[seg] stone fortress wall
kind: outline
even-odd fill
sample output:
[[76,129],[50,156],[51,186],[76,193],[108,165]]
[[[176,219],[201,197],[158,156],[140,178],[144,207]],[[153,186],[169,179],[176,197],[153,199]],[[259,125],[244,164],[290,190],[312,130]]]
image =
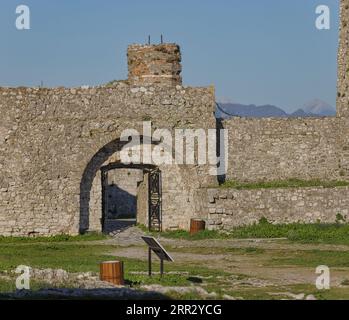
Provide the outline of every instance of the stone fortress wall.
[[330,180],[349,179],[349,169],[343,159],[342,154],[345,144],[341,145],[340,137],[342,133],[339,129],[346,122],[334,117],[332,118],[298,118],[278,119],[274,118],[256,119],[233,118],[223,122],[223,127],[229,130],[229,157],[227,178],[235,180],[248,182],[280,180],[291,178],[297,178],[305,180],[315,179]]
[[207,189],[207,196],[206,209],[208,212],[207,220],[209,229],[214,230],[230,230],[235,227],[257,223],[263,218],[267,219],[270,223],[296,223],[300,222],[305,223],[335,223],[339,218],[348,219],[349,215],[349,187],[333,188],[313,188],[308,188],[263,189],[255,190],[217,189]]
[[340,33],[339,38],[340,44],[338,52],[338,81],[337,104],[337,113],[339,117],[348,117],[349,115],[349,58],[348,60],[349,54],[349,0],[340,0]]
[[[217,124],[214,117],[215,99],[213,88],[195,88],[182,86],[180,73],[181,69],[179,47],[174,44],[130,46],[128,51],[129,79],[104,86],[89,88],[0,88],[0,234],[7,236],[48,235],[65,233],[74,234],[84,231],[101,229],[101,167],[115,161],[122,146],[119,140],[123,130],[132,128],[142,132],[142,121],[152,121],[154,129],[163,127],[172,131],[177,128],[206,129],[215,129]],[[349,103],[348,99],[349,75],[348,68],[349,28],[348,24],[349,0],[341,0],[341,17],[340,46],[338,60],[338,117],[315,119],[252,119],[234,118],[222,122],[223,127],[229,130],[229,162],[227,178],[245,181],[256,181],[294,178],[311,179],[315,178],[328,180],[349,179],[349,144],[348,139]],[[198,216],[215,221],[213,210],[222,210],[220,201],[215,209],[206,188],[218,185],[217,179],[208,174],[208,166],[166,165],[160,167],[163,177],[163,229],[188,228],[190,218]],[[229,220],[227,216],[223,219],[227,225],[235,225],[237,221],[254,221],[253,214],[260,215],[260,211],[254,210],[266,196],[262,191],[261,197],[248,196],[251,202],[249,209],[240,210],[241,203],[231,204],[232,199],[226,202],[230,212],[234,207],[240,214]],[[299,217],[312,215],[316,217],[324,202],[318,201],[319,205],[298,212]],[[346,197],[348,189],[341,189],[332,198]],[[334,205],[332,211],[323,211],[330,217],[341,207]],[[314,190],[309,193],[302,191],[301,198],[307,203],[307,195],[314,194]],[[280,212],[280,222],[286,214],[271,208],[271,212]],[[284,198],[284,203],[290,197],[281,195],[278,199]],[[242,199],[237,194],[234,199]]]
[[223,127],[229,129],[229,161],[227,178],[245,181],[262,181],[292,178],[333,180],[340,179],[349,179],[349,143],[348,139],[349,99],[349,11],[349,0],[341,0],[341,9],[340,44],[338,54],[338,84],[337,117],[285,119],[277,118],[257,119],[233,118],[223,121]]
[[[152,121],[153,129],[159,128],[173,130],[177,128],[215,128],[216,122],[214,117],[215,103],[214,90],[210,88],[195,88],[154,83],[147,82],[142,86],[131,81],[116,82],[111,85],[91,88],[0,88],[0,109],[1,113],[0,130],[0,234],[7,236],[48,235],[64,233],[77,234],[81,231],[94,230],[101,230],[101,196],[95,194],[101,192],[100,168],[113,160],[122,147],[119,139],[124,129],[135,129],[142,133],[144,121]],[[208,166],[161,165],[163,176],[163,209],[166,213],[163,217],[163,228],[186,228],[190,217],[194,215],[194,194],[196,189],[215,184],[217,179],[208,175]],[[162,48],[177,48],[177,45],[165,44]],[[150,46],[156,52],[158,56],[158,46]]]
[[[274,118],[256,119],[234,118],[223,121],[223,127],[229,130],[229,157],[227,179],[249,182],[281,180],[296,178],[306,180],[316,179],[325,180],[349,180],[349,79],[349,0],[341,0],[340,41],[338,55],[338,73],[337,116],[322,118],[298,118],[280,119]],[[314,223],[318,221],[334,223],[338,214],[349,219],[348,210],[349,189],[345,187],[328,189],[320,188],[242,190],[211,189],[201,193],[199,199],[206,199],[199,207],[201,212],[205,212],[210,229],[230,229],[234,227],[258,222],[262,218],[267,218],[270,222],[277,223],[303,222]]]

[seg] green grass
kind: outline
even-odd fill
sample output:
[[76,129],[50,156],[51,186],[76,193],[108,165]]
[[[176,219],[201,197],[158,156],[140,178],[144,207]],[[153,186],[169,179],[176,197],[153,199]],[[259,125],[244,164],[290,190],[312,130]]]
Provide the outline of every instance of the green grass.
[[299,251],[277,252],[273,253],[273,257],[272,255],[266,264],[266,265],[275,266],[298,266],[315,268],[320,265],[325,265],[331,268],[349,268],[349,251],[335,251],[313,250],[299,250]]
[[61,243],[43,244],[36,243],[34,244],[18,244],[4,245],[0,246],[0,270],[5,270],[9,271],[14,269],[19,265],[25,265],[37,268],[46,268],[63,269],[72,272],[98,271],[98,265],[101,261],[114,259],[114,257],[105,252],[112,250],[112,246],[84,245],[69,245]]
[[318,290],[313,286],[312,285],[300,284],[301,285],[296,285],[292,286],[291,285],[289,289],[293,292],[294,291],[301,293],[303,292],[307,294],[307,295],[312,294],[319,300],[349,300],[349,292],[348,288],[345,288],[333,287],[329,290]]
[[15,280],[0,279],[0,292],[12,292],[16,290],[15,281]]
[[227,232],[209,231],[207,230],[192,236],[186,231],[181,230],[177,231],[170,231],[162,233],[161,235],[166,238],[192,240],[219,239],[258,239],[286,238],[291,241],[297,242],[308,243],[344,244],[349,245],[349,224],[342,224],[338,223],[334,224],[303,224],[299,223],[287,224],[272,224],[262,218],[260,222],[261,223],[235,228]]
[[[36,268],[44,268],[63,269],[69,272],[99,272],[99,262],[107,260],[119,260],[124,261],[125,271],[125,279],[132,288],[139,289],[143,285],[160,284],[164,286],[184,286],[199,285],[209,293],[216,292],[217,298],[221,298],[224,294],[247,299],[279,299],[284,296],[271,296],[267,292],[286,292],[314,294],[317,298],[322,299],[348,298],[349,291],[348,280],[343,279],[344,288],[334,288],[329,291],[317,291],[314,286],[304,287],[266,287],[262,288],[241,285],[233,286],[230,277],[235,277],[233,268],[229,269],[221,267],[220,261],[212,264],[199,260],[189,263],[184,263],[179,260],[172,263],[165,262],[165,275],[161,279],[157,273],[150,279],[146,273],[148,266],[146,260],[119,257],[114,254],[120,247],[104,243],[86,242],[87,238],[91,241],[99,239],[100,235],[87,235],[78,237],[67,237],[63,236],[51,238],[28,239],[12,238],[2,238],[0,242],[0,273],[5,270],[10,271],[15,269],[19,265],[26,265]],[[166,247],[169,251],[196,254],[226,254],[230,259],[227,263],[234,264],[235,259],[251,259],[251,263],[258,260],[259,265],[269,268],[285,268],[285,273],[290,266],[304,268],[314,268],[319,265],[327,265],[331,268],[342,268],[346,270],[349,266],[349,252],[345,251],[315,250],[301,250],[263,249],[255,247],[239,248],[231,248],[227,246],[216,248],[201,246],[189,248],[182,243]],[[341,224],[324,225],[320,224],[306,225],[307,224],[273,225],[263,218],[260,223],[247,227],[236,228],[228,233],[219,233],[215,231],[206,231],[193,237],[186,232],[181,231],[165,233],[165,235],[178,238],[195,239],[266,238],[285,237],[295,242],[324,243],[338,243],[349,244],[349,225]],[[0,278],[0,292],[14,292],[14,279],[6,280]],[[196,293],[189,293],[181,294],[174,292],[166,295],[172,298],[185,299],[203,299]],[[33,281],[32,290],[53,286]],[[159,271],[159,260],[154,258],[152,268],[155,273]],[[77,284],[62,283],[62,287],[76,286]]]
[[177,287],[175,286],[185,287],[190,286],[193,284],[199,284],[199,285],[203,282],[201,278],[192,275],[180,274],[166,274],[161,277],[157,274],[156,274],[151,277],[147,275],[141,275],[126,273],[125,276],[126,282],[133,287],[137,288],[142,285],[151,285],[158,284],[164,286],[172,286]]
[[[38,268],[61,268],[71,272],[99,272],[99,262],[106,260],[123,260],[125,267],[125,279],[130,286],[138,290],[143,285],[160,284],[164,286],[185,287],[199,285],[209,293],[216,292],[218,300],[225,294],[235,297],[242,297],[246,299],[280,299],[284,296],[271,296],[267,292],[286,292],[314,294],[317,298],[322,299],[348,298],[349,287],[339,288],[334,288],[329,291],[317,291],[314,286],[304,287],[265,287],[261,288],[241,285],[232,286],[231,278],[236,279],[236,274],[219,269],[219,264],[211,268],[201,261],[195,261],[189,264],[178,261],[171,263],[165,263],[165,274],[162,278],[156,273],[150,279],[146,273],[148,265],[146,260],[134,259],[116,256],[111,253],[120,247],[104,244],[96,244],[60,242],[52,243],[5,243],[0,246],[0,271],[6,270],[10,271],[22,264]],[[199,248],[183,248],[175,247],[174,250],[186,252],[209,254],[214,253],[224,253],[229,254],[233,257],[242,255],[253,258],[258,256],[261,264],[272,267],[288,268],[289,265],[311,268],[324,264],[334,268],[349,268],[349,252],[345,251],[295,250],[286,251],[280,250],[269,250],[251,247],[245,248],[205,248],[204,252]],[[12,280],[0,279],[0,292],[13,292],[15,288],[14,274]],[[188,293],[180,294],[176,292],[172,292],[165,295],[177,299],[203,299],[196,293]],[[32,281],[31,286],[33,291],[43,288],[52,287],[52,285]],[[152,268],[154,273],[159,271],[159,261],[154,258]],[[63,283],[56,287],[76,287],[77,283]],[[247,275],[240,275],[239,279],[248,279]],[[342,285],[349,283],[346,279]]]
[[315,179],[313,180],[287,179],[289,180],[283,180],[264,182],[242,182],[231,180],[227,181],[219,187],[222,188],[231,188],[239,190],[245,190],[261,189],[282,188],[295,188],[314,187],[318,187],[331,188],[349,186],[349,181],[324,181]]
[[208,230],[202,231],[194,235],[190,235],[189,232],[182,230],[168,231],[160,232],[162,233],[156,232],[149,232],[149,230],[146,226],[139,224],[136,226],[141,229],[144,233],[148,234],[148,235],[156,237],[160,235],[163,237],[173,239],[199,240],[212,239],[219,239],[228,238],[230,237],[221,232]]
[[230,237],[235,238],[286,238],[291,241],[307,243],[317,243],[340,244],[349,244],[349,224],[302,224],[298,223],[288,224],[282,224],[276,225],[266,222],[261,223],[235,229],[230,232]]
[[229,247],[200,247],[202,246],[196,247],[188,247],[166,246],[166,249],[170,252],[175,252],[186,253],[206,255],[223,254],[228,254],[251,255],[257,255],[265,253],[265,249],[258,248],[252,247],[241,248]]
[[[349,300],[349,288],[334,287],[329,290],[317,290],[315,285],[307,284],[283,285],[268,286],[264,287],[248,286],[240,287],[242,286],[231,286],[231,284],[224,279],[223,281],[219,281],[202,286],[209,293],[216,293],[217,295],[215,299],[223,299],[224,295],[228,295],[237,299],[250,300],[267,300],[294,299],[286,293],[291,293],[296,295],[303,294],[305,298],[309,295],[314,295],[317,300]],[[180,300],[186,299],[199,300],[203,298],[196,293],[189,293],[181,294],[174,292],[170,294],[171,298]]]
[[[99,273],[99,262],[107,260],[120,260],[124,262],[126,284],[130,285],[133,288],[138,289],[144,285],[150,285],[159,284],[163,286],[185,287],[194,284],[199,284],[203,283],[202,276],[207,283],[214,282],[217,277],[224,277],[228,275],[226,272],[207,268],[199,263],[195,263],[188,265],[180,263],[165,263],[165,275],[161,278],[159,274],[159,261],[154,257],[152,268],[154,274],[151,278],[147,275],[148,263],[144,260],[119,257],[110,254],[111,251],[116,249],[116,246],[100,245],[86,245],[59,243],[48,244],[41,244],[37,243],[32,245],[24,244],[16,244],[0,246],[0,270],[12,271],[19,265],[25,265],[42,269],[44,268],[63,269],[69,272],[85,272],[90,271]],[[11,280],[5,280],[0,278],[0,292],[7,293],[15,291],[15,277]],[[43,288],[53,287],[44,283],[38,283],[34,282],[30,284],[33,291]],[[61,283],[59,287],[71,288],[78,284]]]
[[349,279],[346,279],[342,281],[341,285],[344,286],[349,286]]
[[[176,239],[195,240],[216,239],[226,239],[231,237],[227,234],[216,231],[205,230],[194,235],[190,235],[190,233],[186,231],[182,230],[177,230],[175,231],[168,231],[161,233],[161,236],[167,238]],[[157,235],[157,233],[150,233],[153,235]]]
[[[150,279],[147,274],[134,274],[134,272],[141,273],[146,273],[148,269],[148,263],[144,260],[120,257],[110,254],[118,247],[107,245],[88,245],[80,244],[52,243],[42,244],[44,243],[22,244],[14,243],[16,244],[5,244],[0,247],[0,271],[12,271],[19,265],[26,265],[34,268],[45,269],[43,268],[63,269],[69,272],[99,272],[99,263],[103,261],[114,260],[120,260],[124,262],[125,274],[125,278],[131,285],[136,287],[140,285],[151,284],[161,284],[167,286],[189,286],[200,277],[212,276],[213,277],[226,275],[225,272],[204,267],[199,264],[194,263],[189,266],[185,264],[177,263],[165,263],[165,272],[176,272],[176,274],[167,274],[162,278],[156,274]],[[154,272],[159,272],[159,261],[154,257],[152,268]]]
[[104,240],[108,238],[109,237],[105,235],[100,233],[87,233],[87,234],[75,236],[64,235],[60,235],[48,237],[32,237],[34,238],[28,237],[6,237],[0,236],[0,244],[9,243],[31,243],[46,242],[44,243],[51,242],[76,242],[93,241]]

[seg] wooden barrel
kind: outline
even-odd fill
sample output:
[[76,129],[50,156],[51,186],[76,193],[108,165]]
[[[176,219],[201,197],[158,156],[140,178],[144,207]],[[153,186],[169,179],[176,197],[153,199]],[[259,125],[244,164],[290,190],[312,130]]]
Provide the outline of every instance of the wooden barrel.
[[116,285],[124,285],[124,269],[123,262],[121,261],[105,261],[107,262],[102,262],[100,265],[100,280],[104,281],[109,282]]
[[190,228],[190,235],[194,235],[200,232],[205,230],[205,228],[206,224],[204,220],[196,219],[191,219]]

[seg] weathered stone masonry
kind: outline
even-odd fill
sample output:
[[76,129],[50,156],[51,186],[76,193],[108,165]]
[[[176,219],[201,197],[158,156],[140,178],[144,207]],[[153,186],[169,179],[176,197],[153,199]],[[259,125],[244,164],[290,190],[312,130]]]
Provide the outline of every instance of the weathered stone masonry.
[[160,45],[156,46],[138,45],[131,45],[128,50],[128,56],[129,74],[128,79],[137,85],[152,84],[159,84],[180,85],[182,84],[181,71],[182,71],[181,64],[181,57],[179,45]]
[[316,223],[320,221],[324,223],[332,223],[336,222],[338,213],[341,217],[348,217],[349,209],[349,187],[328,189],[322,188],[276,189],[244,190],[222,189],[209,189],[207,192],[208,201],[206,204],[208,212],[208,225],[211,230],[230,230],[234,227],[256,223],[262,218],[267,218],[269,222],[276,223],[295,223],[299,222],[310,223]]
[[349,0],[341,0],[341,19],[340,42],[338,54],[338,86],[337,117],[317,118],[279,119],[275,118],[265,119],[254,119],[234,118],[224,121],[223,126],[229,130],[229,145],[230,151],[227,178],[248,181],[260,181],[293,178],[312,179],[316,178],[326,180],[349,179],[349,143],[348,139],[349,99]]
[[[104,86],[89,88],[60,88],[50,89],[28,88],[0,88],[0,235],[50,235],[63,233],[76,234],[80,231],[101,230],[101,167],[118,160],[122,145],[119,140],[123,130],[132,128],[142,132],[142,121],[152,121],[153,129],[161,128],[173,130],[177,128],[216,129],[214,88],[199,88],[183,87],[181,83],[181,59],[179,47],[173,43],[155,46],[132,45],[128,50],[129,79]],[[349,28],[348,24],[349,0],[342,0],[340,43],[338,58],[338,90],[337,117],[316,119],[251,119],[235,118],[222,122],[223,127],[229,130],[229,156],[227,178],[245,181],[257,181],[293,178],[312,179],[349,179],[349,72],[348,68]],[[262,215],[276,222],[333,220],[338,210],[345,214],[347,208],[348,188],[322,189],[242,191],[231,190],[225,199],[224,190],[205,188],[217,186],[217,178],[208,175],[208,166],[159,166],[163,176],[163,228],[188,228],[190,218],[199,216],[208,220],[212,228],[225,228],[257,221]],[[140,185],[139,207],[144,207],[145,185]],[[141,212],[141,220],[146,221],[146,212]]]
[[349,0],[341,0],[340,25],[340,44],[338,54],[338,82],[337,105],[337,112],[339,117],[349,117],[349,93],[348,95],[349,87],[349,28]]
[[229,154],[228,179],[244,181],[260,181],[277,180],[290,178],[331,180],[348,178],[348,168],[342,160],[342,154],[346,141],[340,141],[342,133],[339,129],[346,122],[338,118],[334,118],[274,119],[269,118],[263,119],[245,119],[235,118],[223,122],[223,127],[229,130]]
[[[243,181],[262,181],[286,179],[291,178],[333,180],[349,180],[349,174],[349,69],[349,0],[341,0],[341,9],[340,43],[338,54],[338,82],[337,117],[293,119],[253,119],[233,118],[223,122],[223,127],[229,129],[229,164],[227,178]],[[348,204],[349,188],[326,189],[322,188],[300,188],[302,189],[231,190],[211,189],[201,193],[199,199],[206,199],[205,203],[197,204],[201,212],[206,212],[210,229],[229,229],[236,226],[245,225],[257,222],[263,217],[274,223],[305,222],[335,222],[338,213],[348,218]]]
[[[0,234],[5,235],[54,234],[65,233],[76,234],[81,230],[100,230],[101,204],[92,204],[93,186],[100,186],[100,167],[106,164],[121,147],[118,141],[123,130],[133,128],[142,133],[142,122],[151,120],[154,128],[215,128],[214,108],[215,108],[213,88],[187,88],[180,86],[155,85],[149,84],[141,87],[125,82],[117,82],[108,87],[68,89],[0,88],[0,108],[1,112],[0,133]],[[195,189],[215,183],[215,179],[207,174],[207,168],[191,166],[163,166],[163,228],[186,228],[190,217],[194,215],[193,200]]]

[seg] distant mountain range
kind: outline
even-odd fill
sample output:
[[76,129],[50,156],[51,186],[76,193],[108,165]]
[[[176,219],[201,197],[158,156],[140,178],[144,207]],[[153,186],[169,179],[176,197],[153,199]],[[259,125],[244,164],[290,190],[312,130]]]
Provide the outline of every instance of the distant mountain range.
[[264,105],[260,106],[252,105],[247,105],[235,103],[223,102],[222,103],[218,102],[218,105],[216,114],[217,118],[228,118],[232,116],[247,117],[252,118],[275,117],[315,117],[336,116],[336,110],[331,106],[323,101],[315,99],[305,104],[302,108],[300,108],[292,113],[287,113],[282,109],[276,106],[270,105]]

